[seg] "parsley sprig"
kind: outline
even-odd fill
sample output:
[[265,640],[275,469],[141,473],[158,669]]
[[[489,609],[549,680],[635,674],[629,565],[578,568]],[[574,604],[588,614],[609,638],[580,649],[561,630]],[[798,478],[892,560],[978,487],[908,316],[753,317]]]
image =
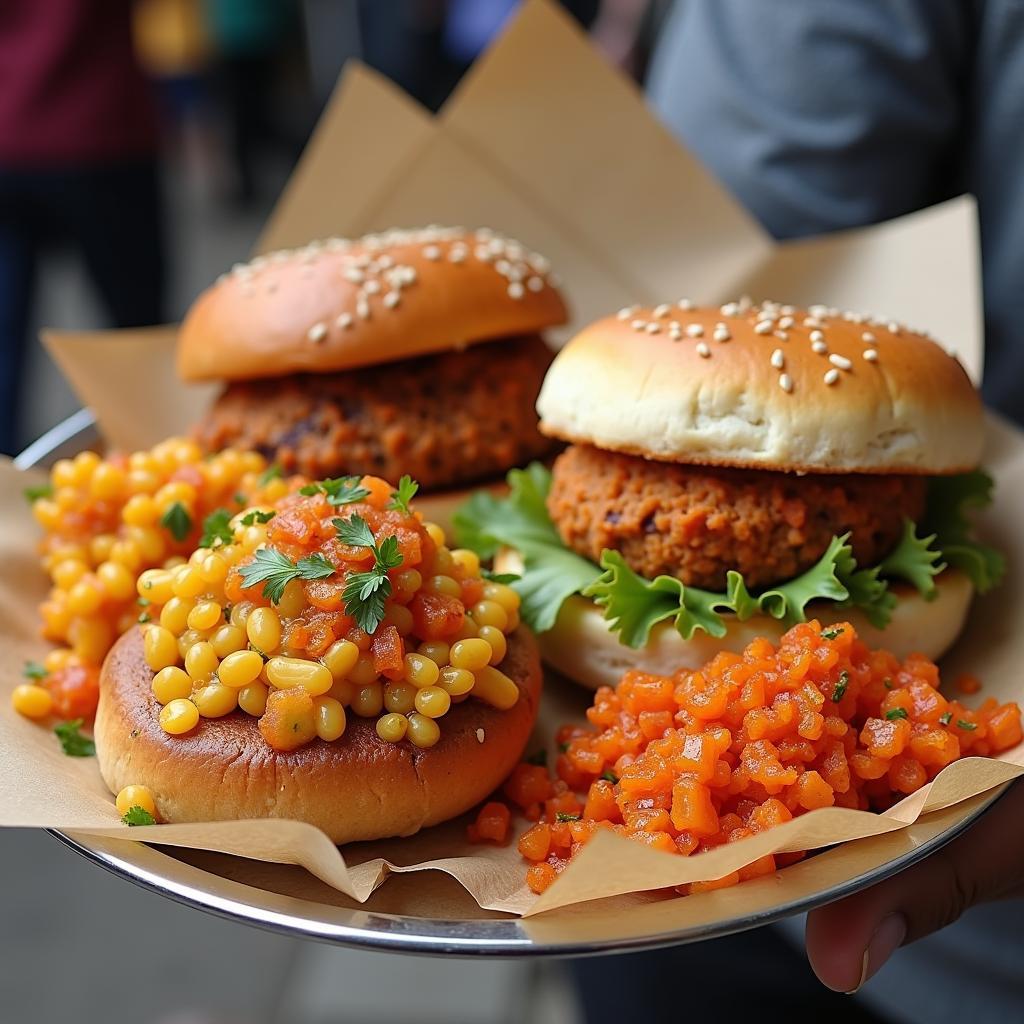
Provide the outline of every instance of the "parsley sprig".
[[277,513],[273,510],[267,511],[263,511],[259,509],[253,509],[240,518],[241,526],[250,526],[256,524],[266,524],[275,517]]
[[133,805],[121,818],[122,822],[130,826],[145,826],[152,825],[156,823],[155,819],[152,814],[142,807],[138,805]]
[[392,494],[391,500],[387,507],[390,509],[399,511],[406,515],[411,515],[409,504],[419,489],[419,484],[408,475],[403,475],[399,481],[398,488]]
[[82,717],[74,720],[60,723],[54,727],[54,732],[58,738],[64,754],[69,756],[82,757],[94,756],[96,751],[94,741],[81,733]]
[[220,544],[229,545],[234,541],[233,531],[231,525],[232,513],[225,509],[219,507],[204,518],[203,525],[203,530],[198,547],[212,548]]
[[192,529],[193,523],[192,518],[188,510],[181,501],[174,501],[161,516],[160,525],[169,531],[176,541],[182,542],[187,538]]
[[337,531],[338,539],[344,544],[354,547],[365,547],[372,551],[375,563],[371,569],[351,574],[347,577],[343,597],[346,614],[353,616],[358,626],[369,634],[373,634],[384,617],[385,604],[392,591],[391,583],[387,575],[388,570],[401,566],[404,557],[399,553],[397,537],[388,536],[378,544],[369,526],[363,518],[357,515],[353,515],[346,519],[337,518],[332,521]]
[[41,663],[30,660],[24,663],[22,671],[22,675],[27,678],[36,681],[44,679],[49,675],[48,671]]
[[323,554],[317,553],[302,558],[295,563],[275,548],[262,548],[257,550],[251,562],[241,567],[243,586],[247,588],[264,582],[263,595],[275,604],[279,602],[287,585],[294,579],[311,580],[327,579],[335,573],[335,567]]
[[299,493],[304,496],[310,497],[319,493],[325,495],[329,504],[333,506],[341,506],[359,502],[370,495],[370,490],[360,485],[361,477],[350,475],[337,478],[330,478],[309,484],[299,489]]

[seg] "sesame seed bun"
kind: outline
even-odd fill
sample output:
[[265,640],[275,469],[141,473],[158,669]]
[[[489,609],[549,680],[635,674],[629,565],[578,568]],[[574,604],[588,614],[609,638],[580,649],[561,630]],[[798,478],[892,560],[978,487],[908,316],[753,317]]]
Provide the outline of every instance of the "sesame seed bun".
[[473,699],[455,705],[440,722],[441,740],[425,751],[406,742],[391,744],[377,737],[374,721],[349,714],[346,732],[337,742],[315,741],[287,754],[273,751],[262,738],[255,718],[239,710],[217,720],[203,720],[186,736],[171,736],[162,731],[158,721],[159,706],[150,692],[153,674],[144,661],[142,631],[136,627],[120,638],[108,655],[102,670],[94,738],[102,777],[113,794],[128,784],[146,784],[154,793],[161,820],[175,822],[286,818],[317,825],[337,844],[410,834],[466,812],[498,786],[517,763],[535,723],[542,683],[539,659],[533,635],[521,627],[509,637],[508,652],[500,668],[520,686],[520,701],[506,712]]
[[[548,665],[584,687],[615,686],[626,671],[632,668],[668,676],[680,669],[698,669],[722,650],[739,652],[757,636],[777,642],[787,629],[780,621],[762,613],[744,621],[727,614],[727,635],[716,639],[700,631],[687,641],[667,622],[656,624],[648,642],[643,648],[629,648],[620,642],[617,634],[611,631],[601,608],[589,599],[575,594],[564,602],[553,628],[537,637],[542,657]],[[973,586],[965,574],[948,568],[936,578],[937,592],[933,601],[926,600],[916,589],[898,583],[891,588],[898,598],[889,625],[882,631],[871,625],[858,609],[839,607],[835,602],[817,601],[808,606],[807,615],[825,625],[849,621],[863,642],[873,648],[885,648],[901,659],[918,652],[935,661],[953,645],[963,628],[973,594]],[[495,559],[496,572],[522,572],[522,561],[516,552],[505,549]]]
[[396,230],[352,240],[333,238],[294,250],[274,252],[237,266],[196,299],[179,331],[178,370],[183,380],[237,380],[312,372],[330,372],[421,356],[489,340],[534,333],[566,321],[567,311],[545,258],[492,231],[434,227],[415,230]]
[[984,445],[982,401],[959,362],[928,337],[897,324],[815,306],[805,310],[769,303],[696,308],[684,303],[627,309],[589,325],[560,351],[547,375],[537,403],[544,434],[663,461],[792,471],[949,474],[976,467]]

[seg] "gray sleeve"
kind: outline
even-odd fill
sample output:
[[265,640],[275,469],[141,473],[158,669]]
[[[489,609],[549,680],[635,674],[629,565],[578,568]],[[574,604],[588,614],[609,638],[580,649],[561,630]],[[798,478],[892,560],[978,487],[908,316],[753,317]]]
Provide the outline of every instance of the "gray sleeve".
[[956,140],[964,110],[971,28],[963,0],[679,0],[665,23],[649,77],[649,98],[665,122],[776,238],[809,234],[882,220],[946,198],[964,189]]

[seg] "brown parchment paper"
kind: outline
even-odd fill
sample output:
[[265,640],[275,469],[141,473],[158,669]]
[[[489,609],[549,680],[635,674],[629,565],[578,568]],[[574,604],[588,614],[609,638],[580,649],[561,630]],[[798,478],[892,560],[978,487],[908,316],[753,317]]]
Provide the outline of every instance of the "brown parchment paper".
[[[595,55],[570,20],[545,0],[529,0],[436,119],[365,67],[350,66],[260,241],[260,251],[322,236],[433,222],[483,223],[519,237],[552,258],[573,305],[574,327],[629,302],[654,302],[687,294],[699,301],[721,301],[738,293],[875,310],[932,330],[955,347],[976,379],[981,369],[976,233],[971,201],[958,200],[876,227],[776,246],[648,112],[635,88]],[[25,660],[43,655],[34,607],[46,588],[33,551],[37,531],[20,493],[32,478],[0,462],[0,825],[59,828],[102,839],[111,837],[248,858],[248,862],[298,865],[345,898],[363,902],[387,876],[432,870],[452,876],[486,910],[532,915],[605,896],[635,910],[650,905],[650,897],[617,895],[720,876],[766,852],[857,840],[817,858],[854,877],[886,855],[887,839],[925,815],[939,817],[1024,772],[1024,750],[1014,750],[998,760],[970,759],[949,767],[933,784],[881,816],[836,809],[817,811],[766,834],[690,859],[657,853],[615,836],[601,833],[539,901],[524,887],[524,865],[513,847],[469,846],[461,820],[400,840],[336,848],[316,828],[282,820],[128,827],[121,825],[92,759],[66,758],[50,732],[15,715],[6,698]],[[184,388],[173,375],[173,327],[139,331],[46,333],[47,345],[113,445],[131,450],[186,429],[209,399],[211,388]],[[949,673],[969,668],[984,679],[986,693],[1005,699],[1024,698],[1018,670],[1024,648],[1013,623],[1024,583],[1015,574],[995,595],[978,602],[965,637],[949,660]],[[998,478],[998,507],[987,516],[986,529],[1019,566],[1024,547],[1011,510],[1024,499],[1024,437],[993,420],[989,463]],[[692,906],[709,901],[733,914],[768,897],[777,905],[795,898],[816,872],[812,862],[730,891],[686,898]],[[589,694],[549,678],[534,746],[549,742],[556,725],[583,714]],[[428,872],[421,883],[445,888]]]

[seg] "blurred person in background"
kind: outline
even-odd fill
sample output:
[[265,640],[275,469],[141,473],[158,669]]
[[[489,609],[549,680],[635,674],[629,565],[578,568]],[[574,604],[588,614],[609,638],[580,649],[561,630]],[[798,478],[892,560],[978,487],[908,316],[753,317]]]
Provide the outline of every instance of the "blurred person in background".
[[21,373],[30,328],[33,296],[40,250],[54,244],[71,245],[80,257],[113,325],[127,327],[159,323],[164,315],[164,263],[160,196],[156,162],[157,120],[150,87],[137,62],[132,41],[131,0],[1,0],[0,5],[0,452],[14,453]]
[[[1024,316],[1024,126],[1024,2],[1017,0],[677,0],[656,50],[647,87],[652,103],[673,130],[776,239],[818,234],[887,220],[968,192],[978,200],[987,352],[983,394],[988,405],[1024,424],[1024,348],[1018,335]],[[694,979],[701,992],[684,985],[686,1014],[754,1012],[764,1023],[820,1014],[831,1020],[952,1023],[966,1011],[977,1024],[1024,1019],[1020,898],[1024,895],[1024,786],[1016,785],[969,831],[919,864],[865,891],[809,914],[805,947],[819,979],[838,993],[861,989],[903,944],[890,969],[871,981],[855,1001],[817,987],[800,949],[800,920],[692,947],[623,958],[620,971],[601,970],[593,960],[574,965],[589,1022],[616,1021],[625,1013],[665,1016],[680,1006],[664,978]]]

